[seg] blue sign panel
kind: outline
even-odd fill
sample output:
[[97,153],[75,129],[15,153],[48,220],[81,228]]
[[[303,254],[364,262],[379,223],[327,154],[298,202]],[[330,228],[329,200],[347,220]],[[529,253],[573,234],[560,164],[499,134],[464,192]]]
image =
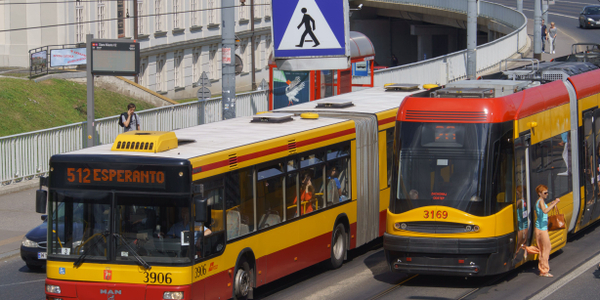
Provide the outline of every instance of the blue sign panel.
[[369,71],[370,61],[364,61],[360,62],[352,63],[352,75],[355,76],[369,76]]
[[291,58],[329,56],[346,56],[345,18],[345,0],[272,0],[272,22],[274,45],[274,58]]

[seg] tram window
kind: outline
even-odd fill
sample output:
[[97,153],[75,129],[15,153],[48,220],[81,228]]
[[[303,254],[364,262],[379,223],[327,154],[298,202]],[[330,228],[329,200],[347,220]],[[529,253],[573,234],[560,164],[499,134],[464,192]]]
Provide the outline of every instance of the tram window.
[[230,240],[254,231],[254,207],[253,184],[253,175],[251,167],[241,170],[230,172],[225,177],[225,193],[226,217],[227,239]]
[[277,224],[281,222],[283,215],[283,182],[284,178],[283,167],[282,163],[272,163],[259,168],[257,172],[257,182],[256,189],[257,201],[256,205],[257,207],[258,229],[263,229]]
[[531,199],[538,199],[539,197],[535,191],[536,187],[541,184],[548,186],[550,194],[550,197],[554,197],[551,176],[551,164],[552,160],[551,151],[551,142],[549,139],[540,142],[531,146],[530,158],[531,190]]
[[493,158],[493,176],[491,181],[492,185],[492,201],[493,199],[492,213],[498,212],[513,202],[513,198],[512,195],[513,191],[512,187],[513,183],[513,144],[512,140],[513,130],[508,131],[494,143],[493,150],[494,151]]
[[393,163],[393,154],[394,132],[394,128],[391,128],[386,130],[386,145],[387,167],[387,187],[391,186]]
[[553,194],[554,198],[562,196],[572,191],[572,184],[570,170],[570,152],[569,135],[567,131],[565,133],[552,137],[551,142],[552,146],[551,150],[552,162],[551,168],[552,180],[552,185],[554,189]]

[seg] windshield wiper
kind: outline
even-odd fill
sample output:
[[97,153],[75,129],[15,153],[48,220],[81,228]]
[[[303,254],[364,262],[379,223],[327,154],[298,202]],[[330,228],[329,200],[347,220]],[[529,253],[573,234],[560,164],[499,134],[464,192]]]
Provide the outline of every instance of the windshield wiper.
[[[83,263],[84,259],[88,254],[91,251],[86,251],[74,262],[73,266],[76,268],[77,268]],[[91,249],[95,246],[109,234],[108,232],[105,232],[100,234],[102,238],[96,240],[89,248],[90,249]],[[84,245],[80,246],[83,247],[83,246]]]
[[131,251],[136,259],[145,269],[150,270],[152,267],[135,251],[120,234],[116,233],[113,234],[113,235],[116,239],[120,239],[123,244]]

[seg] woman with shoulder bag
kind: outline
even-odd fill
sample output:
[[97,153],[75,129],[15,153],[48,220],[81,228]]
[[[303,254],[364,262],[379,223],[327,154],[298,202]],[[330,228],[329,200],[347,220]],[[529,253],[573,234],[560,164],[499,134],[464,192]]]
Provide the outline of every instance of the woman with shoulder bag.
[[551,244],[548,231],[548,213],[561,201],[558,197],[548,205],[546,205],[545,201],[548,197],[548,189],[546,185],[541,184],[536,187],[536,191],[539,197],[539,198],[535,206],[536,217],[535,228],[535,234],[537,242],[537,246],[523,247],[528,253],[539,254],[538,260],[539,276],[546,277],[553,277],[553,275],[549,273],[549,257],[551,249]]

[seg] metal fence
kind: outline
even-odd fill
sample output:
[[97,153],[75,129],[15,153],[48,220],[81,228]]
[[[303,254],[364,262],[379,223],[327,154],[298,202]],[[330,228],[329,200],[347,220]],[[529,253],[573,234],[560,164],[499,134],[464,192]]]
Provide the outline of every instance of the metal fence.
[[[25,180],[47,172],[49,158],[55,154],[81,149],[85,141],[86,122],[74,124],[0,138],[0,183],[5,184]],[[445,83],[466,77],[466,50],[427,60],[375,72],[375,85],[380,86],[390,82]],[[491,18],[498,22],[519,29],[506,36],[477,48],[477,70],[482,71],[495,66],[504,59],[513,55],[525,47],[527,38],[525,15],[500,5],[480,1],[480,16]],[[214,98],[203,102],[194,102],[146,110],[138,112],[144,130],[168,131],[222,120],[221,98]],[[236,95],[236,116],[246,116],[268,110],[268,91],[259,91]],[[378,0],[374,1],[405,4],[459,12],[466,14],[467,1],[428,0]],[[95,140],[100,144],[112,143],[122,130],[118,125],[117,115],[96,120],[97,135]]]
[[[477,72],[485,71],[498,66],[500,62],[523,50],[527,44],[527,18],[521,13],[504,6],[489,2],[479,1],[479,17],[488,18],[517,30],[501,38],[477,47]],[[449,54],[410,64],[376,71],[374,76],[375,86],[381,86],[387,83],[401,82],[408,83],[436,83],[442,85],[449,82],[466,78],[467,51],[463,50]],[[463,14],[467,14],[467,1],[427,0],[375,0],[371,2],[381,2],[401,4],[458,12]]]
[[[17,181],[25,180],[47,172],[50,157],[55,154],[81,149],[85,142],[87,121],[53,128],[9,136],[0,138],[0,182],[5,185]],[[169,131],[222,120],[221,107],[221,98],[213,98],[202,102],[193,102],[145,110],[138,112],[143,130],[162,131]],[[268,91],[258,91],[236,95],[236,116],[243,116],[253,115],[259,112],[268,110]],[[96,140],[99,144],[112,143],[123,130],[118,124],[118,115],[95,120],[97,133]]]

